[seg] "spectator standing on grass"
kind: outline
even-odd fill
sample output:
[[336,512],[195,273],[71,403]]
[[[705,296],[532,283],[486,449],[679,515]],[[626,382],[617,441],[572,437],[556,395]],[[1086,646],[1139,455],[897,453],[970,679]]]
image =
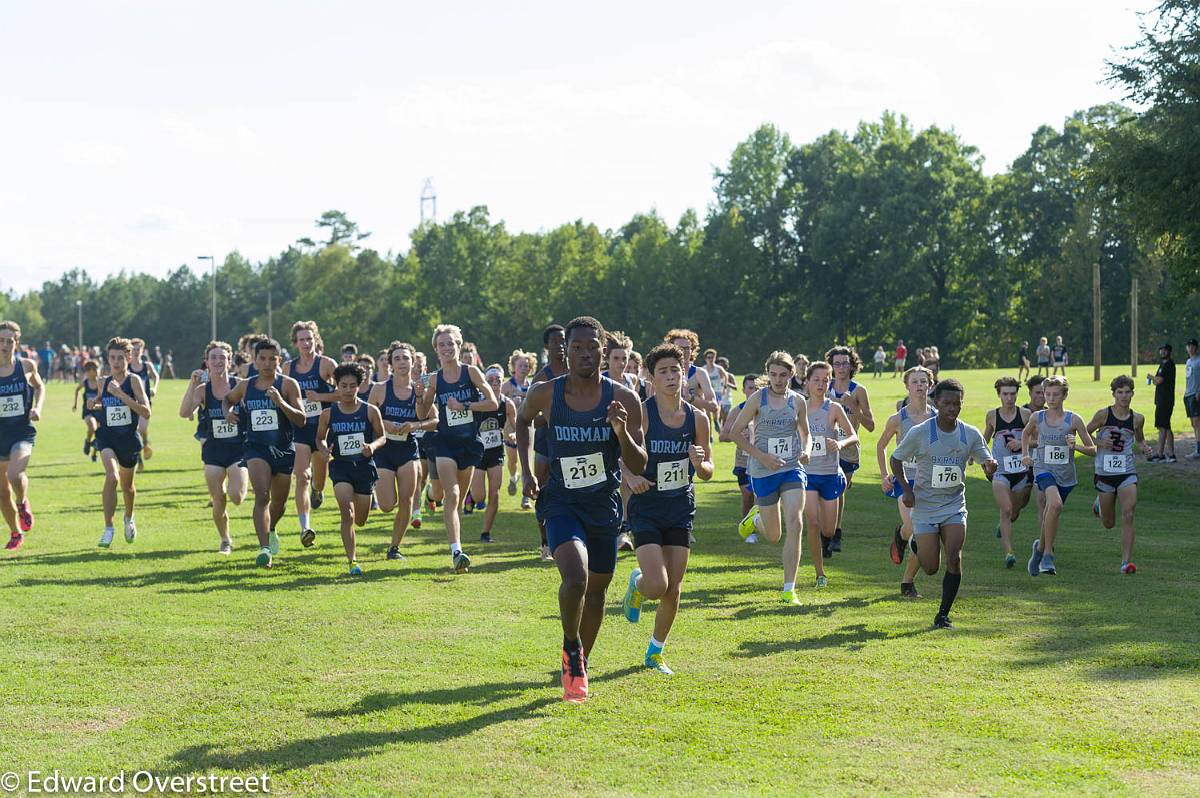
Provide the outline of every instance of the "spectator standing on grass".
[[874,355],[874,360],[875,378],[879,378],[886,364],[886,353],[881,343],[878,347]]
[[173,363],[173,350],[168,350],[163,360],[163,367],[162,372],[164,377],[171,379],[176,379],[176,376]]
[[44,347],[38,353],[38,359],[37,364],[43,381],[50,381],[52,370],[56,352],[52,347],[50,341],[44,341]]
[[1193,337],[1186,344],[1186,349],[1188,356],[1185,366],[1185,386],[1184,403],[1185,411],[1191,423],[1194,435],[1195,451],[1187,456],[1189,460],[1200,460],[1200,341]]
[[1171,429],[1171,418],[1173,411],[1176,367],[1172,357],[1172,345],[1166,342],[1159,350],[1160,364],[1156,374],[1150,378],[1155,387],[1155,426],[1159,432],[1156,453],[1147,459],[1154,462],[1176,463],[1173,433]]
[[903,339],[899,339],[894,352],[895,356],[894,364],[893,379],[904,371],[908,351]]

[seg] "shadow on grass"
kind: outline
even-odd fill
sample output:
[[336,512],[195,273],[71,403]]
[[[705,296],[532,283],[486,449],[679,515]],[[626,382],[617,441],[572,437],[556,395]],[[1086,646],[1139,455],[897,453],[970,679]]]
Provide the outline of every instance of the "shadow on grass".
[[[488,709],[491,705],[519,700],[528,691],[545,691],[553,686],[547,681],[489,683],[425,691],[376,693],[364,697],[347,709],[313,713],[312,717],[335,719],[357,717],[396,710],[389,719],[392,729],[376,731],[353,731],[290,741],[273,747],[253,748],[227,753],[212,745],[197,745],[182,749],[171,756],[168,766],[171,771],[182,773],[204,773],[219,769],[237,772],[260,770],[278,772],[302,769],[323,764],[372,756],[388,745],[437,743],[463,737],[495,725],[520,721],[540,715],[547,708],[562,702],[557,695],[544,695],[512,705]],[[405,707],[447,706],[459,711],[468,707],[485,708],[480,714],[445,722],[419,725],[402,714]],[[644,669],[632,666],[619,671],[598,675],[596,682],[621,678]]]
[[854,624],[822,636],[789,640],[753,641],[745,641],[741,643],[735,656],[744,657],[757,657],[786,652],[808,651],[835,648],[842,648],[852,652],[860,650],[869,642],[875,640],[890,640],[927,634],[931,629],[920,629],[897,633],[890,633],[880,630],[869,629],[863,624]]

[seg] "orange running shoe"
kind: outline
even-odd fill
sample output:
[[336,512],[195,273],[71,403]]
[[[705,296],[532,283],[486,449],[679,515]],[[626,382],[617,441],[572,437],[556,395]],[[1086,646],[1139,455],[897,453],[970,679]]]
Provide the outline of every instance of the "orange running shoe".
[[581,703],[588,698],[588,688],[587,661],[581,646],[577,646],[573,652],[564,647],[562,654],[562,682],[564,690],[563,700],[574,703]]

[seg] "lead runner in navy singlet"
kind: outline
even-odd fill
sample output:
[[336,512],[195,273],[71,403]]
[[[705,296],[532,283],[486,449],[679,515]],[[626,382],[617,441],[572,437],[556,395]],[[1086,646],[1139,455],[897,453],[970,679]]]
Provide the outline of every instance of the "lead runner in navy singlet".
[[[526,495],[537,499],[537,516],[545,522],[548,541],[560,573],[559,606],[564,637],[562,652],[562,678],[565,701],[580,702],[588,697],[587,653],[592,651],[603,618],[605,592],[615,569],[618,532],[621,520],[619,459],[634,473],[643,473],[648,459],[643,443],[641,403],[631,390],[599,374],[604,360],[605,330],[596,319],[584,316],[572,320],[565,329],[567,374],[532,386],[517,418],[516,429]],[[530,426],[541,413],[547,420],[546,448],[549,475],[543,489],[534,471],[530,454]]]

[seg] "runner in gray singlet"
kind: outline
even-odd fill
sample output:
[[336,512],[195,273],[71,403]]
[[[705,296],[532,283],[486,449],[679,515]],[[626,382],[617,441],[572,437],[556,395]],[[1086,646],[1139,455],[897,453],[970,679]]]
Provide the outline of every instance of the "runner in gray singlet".
[[[1036,487],[1043,496],[1040,537],[1033,542],[1027,569],[1030,575],[1055,574],[1054,543],[1064,502],[1077,483],[1073,452],[1079,451],[1094,457],[1096,448],[1086,427],[1080,418],[1063,407],[1069,389],[1066,377],[1052,376],[1043,382],[1046,408],[1031,415],[1022,435],[1023,464],[1033,466]],[[1038,449],[1036,460],[1028,454],[1034,441]]]
[[[934,628],[952,629],[949,614],[961,583],[962,549],[966,534],[965,468],[969,458],[980,464],[989,481],[997,467],[978,429],[959,420],[965,390],[959,381],[949,378],[939,382],[932,393],[937,415],[913,427],[896,448],[890,460],[890,469],[894,479],[902,482],[904,504],[913,508],[914,543],[916,555],[927,574],[934,575],[939,569],[939,548],[945,548],[946,569],[942,587],[942,600],[933,624]],[[903,480],[903,461],[911,457],[917,460],[917,477],[914,488]]]

